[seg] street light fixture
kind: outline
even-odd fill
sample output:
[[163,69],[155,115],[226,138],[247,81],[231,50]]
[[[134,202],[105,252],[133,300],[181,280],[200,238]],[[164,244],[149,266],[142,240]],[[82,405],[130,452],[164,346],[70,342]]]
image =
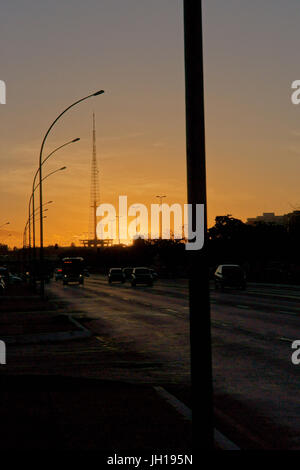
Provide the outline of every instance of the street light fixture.
[[[33,220],[34,215],[29,212],[29,215],[26,222],[24,232],[25,234],[27,230],[27,226],[29,229],[29,236],[28,243],[29,241],[28,247],[31,248],[31,236],[30,225],[30,221]],[[53,201],[52,200],[45,203],[44,204],[45,207],[47,205],[53,203]],[[39,206],[37,209],[36,207],[34,214],[39,210]],[[29,205],[32,199],[32,195],[31,195],[29,203]],[[48,210],[49,209],[45,209],[44,211]],[[24,238],[24,235],[23,236]],[[24,246],[24,243],[23,244]]]
[[[29,227],[29,248],[31,248],[30,243],[31,238],[30,229],[30,222],[32,217],[33,225],[33,229],[35,226],[35,215],[36,209],[32,214],[32,216],[30,216],[30,204],[31,198],[33,201],[35,189],[36,190],[40,185],[40,181],[33,189],[29,202],[29,215],[28,219]],[[34,275],[34,285],[35,283],[36,259],[35,240],[35,228],[33,231],[33,261],[34,265],[33,269]],[[43,181],[50,177],[52,175],[60,171],[66,170],[66,166],[64,166],[51,172],[45,176],[42,180]],[[42,212],[43,208],[38,207],[39,210],[40,208],[40,215],[39,219],[41,225],[42,221]],[[29,256],[31,260],[31,254],[29,250]],[[52,201],[47,202],[52,204]],[[44,207],[47,204],[43,204]]]
[[[28,218],[25,225],[23,233],[23,249],[26,248],[27,229],[29,227],[30,221],[31,219],[32,221],[32,216],[31,214],[30,219]],[[28,242],[28,248],[31,248],[31,236],[29,231]],[[54,201],[49,201],[46,203],[44,203],[44,207],[45,206],[53,202]],[[35,209],[35,211],[36,213],[39,209],[39,207]],[[44,211],[45,212],[49,210],[47,207]]]
[[[140,209],[140,206],[139,205],[130,206],[134,209]],[[137,217],[136,220],[136,240],[138,238],[137,235],[137,226],[138,228]]]
[[160,206],[162,203],[162,199],[166,197],[166,195],[157,195],[156,197],[160,199]]
[[[40,168],[38,168],[34,176],[32,188],[32,210],[33,216],[32,220],[33,234],[33,241],[34,257],[35,255],[35,207],[34,205],[35,201],[34,196],[34,192],[36,188],[35,183],[37,176],[40,170]],[[55,153],[59,150],[68,145],[72,143],[78,142],[81,138],[76,138],[63,144],[56,148],[50,153],[49,153],[47,157],[43,160],[42,165]],[[29,204],[29,221],[30,219],[30,202]],[[29,235],[31,227],[29,224]]]
[[[160,223],[159,232],[159,239],[162,240],[162,214],[160,211],[159,216],[159,225]],[[156,197],[160,199],[160,209],[162,205],[162,199],[167,197],[165,196],[167,195],[157,195]]]
[[6,225],[10,224],[10,222],[5,222],[7,223],[2,224],[0,227],[1,228],[5,226]]
[[51,130],[58,120],[71,108],[83,101],[91,97],[100,95],[104,93],[104,90],[100,90],[96,92],[78,100],[70,105],[61,112],[52,123],[48,129],[42,141],[39,158],[39,169],[40,191],[40,261],[42,273],[41,280],[41,295],[43,298],[44,292],[44,288],[43,265],[44,259],[43,244],[43,230],[42,207],[42,203],[43,205],[42,198],[43,197],[42,190],[42,173],[43,155],[43,151],[46,140]]
[[[34,194],[36,189],[40,186],[40,182],[34,186],[36,177],[38,173],[38,171],[37,171],[34,178],[32,192],[29,201],[29,207],[28,212],[29,212],[28,216],[29,222],[29,236],[31,239],[31,229],[30,231],[31,226],[30,222],[32,219],[32,225],[33,231],[32,236],[33,242],[34,258],[35,256],[35,215],[36,211],[34,203]],[[63,167],[56,170],[55,170],[42,179],[42,181],[43,181],[53,174],[59,171],[66,169],[66,167]],[[62,147],[58,147],[55,151],[51,152],[48,156],[44,161],[45,161],[57,150]],[[31,200],[32,202],[32,217],[31,214],[30,208],[31,204]],[[67,145],[68,144],[64,144],[63,146]]]

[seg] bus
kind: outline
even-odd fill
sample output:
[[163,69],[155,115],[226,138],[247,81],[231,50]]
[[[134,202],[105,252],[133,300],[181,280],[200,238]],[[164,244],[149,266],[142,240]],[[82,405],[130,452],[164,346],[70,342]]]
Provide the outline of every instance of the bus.
[[70,283],[77,283],[82,285],[84,282],[84,258],[80,257],[68,257],[62,259],[62,273],[63,285],[66,285]]

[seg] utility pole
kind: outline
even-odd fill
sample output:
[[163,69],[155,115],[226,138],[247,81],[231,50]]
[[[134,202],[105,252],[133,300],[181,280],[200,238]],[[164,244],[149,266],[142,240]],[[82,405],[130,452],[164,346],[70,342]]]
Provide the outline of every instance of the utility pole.
[[[204,204],[205,212],[204,230],[205,234],[204,246],[201,250],[187,251],[189,270],[190,335],[191,343],[191,373],[193,386],[200,381],[199,393],[194,401],[193,414],[199,421],[197,429],[197,441],[201,450],[213,450],[213,413],[212,380],[211,334],[208,265],[207,238],[206,178],[205,150],[203,62],[202,21],[202,11],[201,0],[184,0],[184,31],[186,110],[186,143],[188,202],[193,207],[193,218],[189,224],[195,223],[196,204]],[[198,408],[195,412],[196,400]]]

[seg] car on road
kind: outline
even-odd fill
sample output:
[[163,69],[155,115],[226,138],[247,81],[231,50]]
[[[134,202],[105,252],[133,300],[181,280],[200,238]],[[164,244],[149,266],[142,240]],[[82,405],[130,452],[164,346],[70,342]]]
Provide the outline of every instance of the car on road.
[[131,282],[132,287],[134,287],[138,284],[145,284],[149,286],[153,286],[153,277],[151,272],[149,268],[143,267],[137,267],[133,270]]
[[63,285],[67,285],[70,283],[77,283],[83,286],[84,282],[84,277],[83,273],[84,265],[84,259],[81,257],[67,257],[62,259],[62,267],[63,281]]
[[124,267],[126,268],[122,268],[124,269],[122,270],[125,277],[125,280],[131,280],[133,271],[134,268],[132,267]]
[[22,278],[13,274],[9,273],[9,284],[12,285],[19,285],[23,283]]
[[150,270],[153,280],[154,281],[156,281],[158,279],[158,275],[156,271],[155,270],[150,268],[149,270]]
[[220,288],[223,289],[226,287],[230,288],[234,288],[245,289],[246,287],[246,276],[245,272],[240,265],[234,264],[223,264],[218,266],[215,272],[214,276],[215,288],[218,289]]
[[55,268],[54,273],[54,277],[56,282],[57,281],[63,279],[63,275],[62,268]]
[[113,282],[120,282],[124,283],[126,279],[124,274],[122,268],[112,268],[109,270],[108,277],[108,283],[110,284]]
[[4,266],[0,266],[0,277],[2,278],[6,285],[9,283],[9,272],[8,268]]
[[1,275],[0,278],[0,296],[3,295],[4,295],[6,287],[4,279]]

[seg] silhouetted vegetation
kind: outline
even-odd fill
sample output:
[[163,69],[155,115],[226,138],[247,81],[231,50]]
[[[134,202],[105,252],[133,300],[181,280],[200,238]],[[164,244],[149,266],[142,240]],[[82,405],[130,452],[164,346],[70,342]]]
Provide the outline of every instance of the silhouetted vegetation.
[[[272,223],[258,222],[247,224],[229,214],[216,217],[214,226],[208,230],[208,242],[209,261],[211,276],[218,264],[229,263],[240,264],[246,270],[249,280],[267,282],[300,283],[300,254],[298,249],[300,233],[300,213],[291,213],[286,223],[281,225]],[[85,260],[86,265],[91,272],[106,274],[111,267],[125,267],[146,266],[154,268],[161,277],[187,277],[187,253],[182,240],[150,240],[138,239],[130,246],[123,246],[115,245],[110,247],[92,248],[77,247],[73,245],[69,247],[61,247],[56,244],[45,248],[45,257],[50,271],[58,266],[62,257],[73,256],[82,256]],[[8,250],[7,246],[2,245],[0,252],[0,264],[10,266],[11,272],[23,272],[30,271],[30,263],[32,263],[32,253],[30,259],[28,250]],[[37,248],[37,260],[39,255]]]
[[216,224],[208,231],[209,241],[209,251],[210,265],[212,269],[218,264],[227,263],[236,263],[242,265],[246,270],[250,280],[270,282],[293,282],[300,283],[300,259],[298,246],[300,233],[300,217],[296,215],[291,217],[286,225],[282,225],[270,223],[260,222],[251,225],[234,218],[230,215],[216,217]]

